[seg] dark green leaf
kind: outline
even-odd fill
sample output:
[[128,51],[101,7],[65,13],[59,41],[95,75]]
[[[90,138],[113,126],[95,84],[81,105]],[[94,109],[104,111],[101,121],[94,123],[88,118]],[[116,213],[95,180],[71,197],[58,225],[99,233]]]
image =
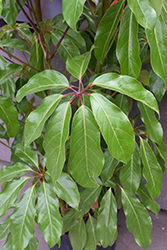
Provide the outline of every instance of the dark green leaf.
[[9,77],[4,84],[0,86],[2,96],[5,97],[10,100],[13,101],[13,97],[16,89],[16,85],[14,80],[12,79],[14,78]]
[[85,245],[84,250],[92,250],[96,249],[96,245],[98,244],[96,237],[95,228],[96,230],[97,220],[89,214],[89,218],[87,222],[86,223],[87,240]]
[[156,75],[152,69],[149,71],[150,83],[150,87],[152,91],[158,100],[158,101],[162,101],[161,100],[165,93],[165,84],[162,78],[160,78],[157,74]]
[[9,140],[9,135],[8,137],[7,131],[2,125],[1,123],[0,126],[0,138],[4,139]]
[[33,35],[31,31],[30,30],[30,26],[26,23],[19,23],[17,28],[18,28],[18,31],[19,29],[21,33],[18,32],[18,34],[24,41],[25,39],[25,38],[31,43],[32,43]]
[[125,95],[121,94],[117,94],[116,98],[113,100],[116,102],[114,102],[128,117],[129,111],[129,106],[128,99]]
[[2,247],[1,250],[13,250],[12,238],[12,234],[10,232],[5,243]]
[[39,40],[35,40],[33,44],[32,45],[30,53],[30,65],[37,69],[37,70],[42,71],[44,70],[44,57],[43,52],[41,46],[38,41]]
[[23,67],[17,64],[13,63],[14,64],[10,64],[5,67],[5,69],[2,69],[0,72],[0,85],[4,84],[5,83],[6,83],[7,78],[16,73],[17,73],[21,72],[22,68]]
[[0,42],[0,46],[13,48],[21,51],[25,51],[29,53],[30,51],[30,50],[26,44],[22,41],[18,39],[12,39],[8,38],[10,39],[4,39],[1,41]]
[[10,226],[10,216],[11,215],[7,216],[7,218],[1,222],[0,231],[0,240],[1,240],[7,236],[9,232]]
[[3,17],[6,22],[7,23],[13,28],[15,29],[16,23],[17,11],[16,4],[16,0],[6,0],[4,4],[3,5],[2,13],[1,13]]
[[143,70],[141,71],[140,72],[140,73],[137,79],[137,80],[143,84],[144,85],[150,87],[149,80],[149,72],[147,70]]
[[39,242],[37,238],[33,237],[29,244],[25,249],[26,250],[38,250],[38,248]]
[[3,5],[2,4],[2,0],[0,0],[0,16],[1,14]]
[[34,151],[31,147],[23,148],[25,147],[21,144],[17,144],[16,151],[15,149],[15,154],[23,161],[30,164],[30,165],[34,166],[38,168],[38,157],[35,151],[35,149]]

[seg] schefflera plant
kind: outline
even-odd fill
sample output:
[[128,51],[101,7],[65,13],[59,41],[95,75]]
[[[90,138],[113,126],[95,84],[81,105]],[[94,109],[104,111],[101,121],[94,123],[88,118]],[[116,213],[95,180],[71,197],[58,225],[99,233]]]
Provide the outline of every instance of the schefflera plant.
[[[121,0],[117,1],[98,1],[95,11],[89,6],[90,10],[84,6],[85,1],[71,1],[63,0],[63,15],[56,16],[52,21],[37,23],[37,27],[31,24],[35,32],[33,37],[26,24],[20,25],[17,29],[23,41],[5,35],[0,43],[5,49],[0,49],[12,56],[11,51],[4,50],[8,47],[23,50],[30,53],[29,64],[25,64],[31,70],[16,64],[7,65],[5,58],[1,57],[2,78],[0,80],[2,86],[0,100],[0,117],[6,125],[6,129],[1,127],[1,135],[8,139],[7,135],[15,138],[12,148],[12,165],[3,167],[0,172],[0,180],[3,190],[0,196],[0,216],[4,215],[8,209],[14,208],[14,212],[1,223],[0,232],[0,238],[8,237],[2,249],[37,249],[38,241],[34,236],[35,227],[34,220],[38,225],[50,247],[60,242],[60,236],[68,231],[73,250],[94,250],[99,243],[104,247],[113,244],[117,237],[117,210],[123,205],[127,226],[138,244],[144,249],[148,248],[151,242],[151,234],[152,222],[147,209],[158,215],[160,207],[154,200],[160,195],[163,172],[165,168],[166,154],[162,128],[156,117],[160,115],[156,98],[161,99],[165,91],[164,82],[167,82],[165,67],[167,46],[165,41],[167,1],[159,1],[159,5],[154,1]],[[78,87],[74,87],[64,75],[57,71],[51,69],[51,60],[58,51],[66,65],[66,70],[79,81]],[[143,124],[136,127],[135,122],[129,115],[133,100],[137,101]],[[26,98],[31,94],[40,96],[43,100],[36,109]],[[9,18],[7,0],[3,6],[2,16],[14,30],[13,19]],[[86,19],[89,25],[81,40],[76,28]],[[144,59],[148,58],[151,52],[151,65],[153,69],[149,71],[141,71],[141,66]],[[32,179],[32,184],[17,202],[18,194],[27,181]],[[10,76],[21,71],[22,75],[18,81],[17,91],[13,80]],[[19,131],[18,114],[16,107],[20,112],[20,129]],[[52,42],[56,48],[51,53],[50,46]],[[19,177],[30,172],[31,177]],[[22,8],[21,1],[15,0],[17,4]],[[84,76],[90,79],[86,82],[83,80]],[[14,92],[16,100],[12,104]],[[151,85],[147,84],[150,75]],[[31,43],[31,52],[29,48]]]

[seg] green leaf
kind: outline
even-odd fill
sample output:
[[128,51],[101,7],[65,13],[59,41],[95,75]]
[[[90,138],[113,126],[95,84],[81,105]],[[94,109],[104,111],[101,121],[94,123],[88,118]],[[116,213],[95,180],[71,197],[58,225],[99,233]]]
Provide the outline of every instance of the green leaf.
[[149,80],[149,72],[146,70],[141,70],[139,75],[137,79],[137,80],[143,84],[144,85],[150,87]]
[[13,250],[12,238],[12,234],[10,232],[5,243],[2,247],[1,250]]
[[67,0],[63,0],[62,3],[63,14],[64,18],[67,23],[72,29],[76,30],[76,24],[79,18],[82,13],[84,4],[86,0],[71,0],[69,4],[69,1]]
[[35,151],[35,149],[34,151],[31,147],[23,148],[25,147],[21,144],[17,144],[16,148],[15,153],[21,160],[29,164],[38,168],[38,157]]
[[150,30],[146,29],[146,33],[148,41],[150,47],[151,57],[151,64],[153,69],[156,74],[162,78],[165,82],[167,85],[167,73],[166,69],[167,65],[167,59],[165,55],[167,48],[167,28],[166,24],[161,15],[158,19],[155,28],[152,30]]
[[161,188],[163,173],[161,168],[151,148],[147,142],[141,138],[140,137],[141,151],[141,156],[144,167],[143,168],[143,175],[144,177],[147,181],[147,189],[150,194],[154,199],[158,197],[159,196],[161,192]]
[[0,72],[0,85],[4,84],[5,83],[6,83],[7,78],[13,75],[13,74],[21,72],[21,71],[23,67],[17,64],[13,63],[11,64],[10,64],[5,67],[5,69],[1,69]]
[[72,124],[71,135],[71,148],[69,162],[69,168],[70,172],[73,177],[78,183],[84,187],[95,187],[98,185],[94,178],[99,176],[103,166],[104,162],[104,157],[100,147],[100,134],[99,130],[92,113],[87,107],[81,106],[77,111],[74,116]]
[[125,95],[121,94],[117,94],[117,95],[114,100],[116,102],[114,102],[128,117],[129,111],[129,104],[128,99]]
[[113,157],[122,162],[128,162],[133,152],[135,147],[134,132],[130,123],[127,117],[116,105],[112,103],[106,98],[101,95],[96,93],[91,95],[91,102],[93,113],[98,124],[100,128],[102,134],[108,146],[110,152]]
[[6,125],[7,129],[7,131],[10,137],[15,137],[19,129],[18,116],[17,110],[15,108],[9,100],[5,98],[1,97],[0,98],[0,116],[1,120],[3,120]]
[[12,101],[13,101],[13,97],[15,93],[16,89],[16,85],[14,79],[10,77],[8,78],[7,78],[5,83],[4,84],[0,86],[2,96],[3,96]]
[[105,152],[105,162],[100,176],[103,182],[105,182],[109,180],[113,175],[115,169],[119,162],[118,160],[113,157],[110,153],[109,149],[107,147],[107,150]]
[[120,63],[121,67],[121,74],[124,75],[128,75],[137,78],[140,72],[141,68],[141,62],[139,54],[138,30],[138,24],[133,13],[128,6],[127,7],[124,12],[121,22],[118,38],[117,48],[116,49],[117,57]]
[[34,93],[50,89],[57,89],[65,87],[69,86],[68,85],[68,81],[66,77],[62,74],[54,70],[45,70],[35,75],[29,80],[27,84],[26,84],[17,92],[16,99],[19,103],[21,101],[24,96]]
[[7,218],[1,222],[0,233],[0,240],[4,239],[8,234],[9,233],[10,225],[10,216],[11,215],[7,216]]
[[77,56],[73,58],[67,58],[66,67],[69,72],[75,77],[78,79],[81,79],[85,73],[85,72],[87,69],[91,56],[91,51],[87,52],[81,55]]
[[32,45],[30,53],[30,60],[29,58],[30,65],[37,69],[37,70],[42,71],[44,70],[44,58],[43,51],[40,44],[36,38],[34,42]]
[[84,250],[92,250],[96,249],[96,245],[98,244],[96,237],[95,229],[96,231],[97,220],[89,214],[89,218],[87,222],[86,221],[86,226],[87,240],[85,245]]
[[130,97],[141,102],[154,110],[159,114],[159,110],[157,102],[152,93],[144,88],[136,79],[129,76],[125,76],[119,75],[115,73],[106,73],[96,78],[94,82],[93,81],[94,85],[120,92],[121,93]]
[[59,177],[63,168],[65,161],[65,144],[67,139],[69,135],[69,129],[71,114],[71,109],[70,104],[66,102],[60,105],[50,119],[47,125],[45,133],[44,142],[44,147],[46,160],[46,164],[47,170],[50,174],[53,182],[55,182]]
[[120,18],[122,14],[122,11],[124,7],[125,2],[126,1],[122,0],[111,6],[106,12],[98,26],[95,38],[95,41],[94,45],[96,46],[94,50],[95,54],[95,56],[100,63],[102,63],[104,59],[112,37],[118,25]]
[[27,177],[23,177],[19,179],[14,181],[8,185],[4,192],[0,193],[0,201],[1,199],[0,208],[0,217],[4,215],[9,208],[13,205],[17,198],[20,190],[24,185],[28,179]]
[[145,123],[146,127],[146,133],[151,140],[159,144],[162,142],[163,138],[163,130],[161,125],[156,118],[155,113],[155,112],[148,107],[141,103],[138,103],[138,106],[140,110],[141,116],[141,120]]
[[9,135],[8,137],[7,131],[2,125],[1,123],[0,126],[0,138],[4,139],[9,140]]
[[162,1],[164,0],[157,0],[159,1],[155,0],[150,0],[151,4],[156,12],[157,16],[158,17],[161,13],[162,5]]
[[159,213],[160,209],[160,205],[155,201],[153,199],[150,195],[144,183],[140,183],[140,186],[138,190],[137,189],[137,193],[139,196],[141,201],[147,208],[148,209],[155,213],[157,215]]
[[44,124],[46,121],[54,111],[56,108],[62,97],[62,95],[58,94],[53,94],[55,95],[48,96],[44,99],[42,101],[38,109],[35,110],[31,112],[29,116],[27,118],[25,124],[24,139],[24,143],[25,147],[29,146],[31,142],[39,137],[43,129],[44,125]]
[[0,184],[5,181],[9,181],[16,177],[21,176],[26,173],[30,171],[32,169],[29,166],[23,163],[18,162],[13,165],[11,166],[6,165],[8,166],[3,166],[0,171]]
[[46,241],[49,245],[52,248],[59,240],[62,233],[62,220],[61,216],[59,212],[59,202],[56,196],[52,190],[49,184],[43,182],[40,187],[38,191],[37,210],[37,222],[41,231],[43,234]]
[[16,5],[14,4],[16,4],[16,0],[6,0],[3,5],[2,13],[1,13],[6,23],[10,25],[11,27],[15,29],[16,25],[16,21],[17,13]]
[[167,20],[167,4],[166,0],[163,0],[162,7],[162,13],[165,20],[166,22]]
[[117,237],[117,207],[115,199],[113,194],[111,188],[110,188],[103,197],[101,203],[100,202],[99,215],[97,221],[96,234],[97,240],[100,241],[100,242],[104,248],[108,246],[108,245],[112,245],[115,241]]
[[34,218],[36,213],[35,204],[36,195],[35,186],[32,186],[24,192],[20,202],[18,203],[16,208],[10,219],[11,222],[10,227],[13,239],[13,248],[16,249],[23,249],[28,245],[34,234],[35,230]]
[[160,102],[165,93],[166,89],[165,88],[165,84],[162,78],[160,78],[152,69],[149,71],[150,83],[150,87],[152,92],[153,92],[155,96],[158,100]]
[[26,250],[38,250],[38,248],[39,242],[37,238],[33,237],[29,244],[25,249]]
[[147,249],[150,246],[151,242],[151,236],[152,222],[147,210],[146,209],[135,196],[135,195],[126,190],[122,189],[122,200],[124,212],[126,216],[126,224],[128,229],[134,236],[135,240],[139,246],[143,248],[143,249]]
[[156,11],[154,9],[149,0],[128,0],[128,2],[129,6],[134,13],[136,17],[137,22],[142,26],[151,30],[155,26],[157,19]]
[[2,12],[2,6],[3,8],[2,4],[2,0],[0,0],[0,16]]
[[9,39],[4,39],[1,41],[0,42],[0,46],[13,48],[21,51],[25,51],[29,53],[30,53],[30,50],[26,44],[22,41],[18,39],[14,39],[8,38]]
[[141,164],[139,150],[137,144],[136,145],[135,150],[131,157],[130,161],[125,165],[121,168],[120,175],[120,179],[121,183],[124,188],[134,194],[139,187],[141,178]]

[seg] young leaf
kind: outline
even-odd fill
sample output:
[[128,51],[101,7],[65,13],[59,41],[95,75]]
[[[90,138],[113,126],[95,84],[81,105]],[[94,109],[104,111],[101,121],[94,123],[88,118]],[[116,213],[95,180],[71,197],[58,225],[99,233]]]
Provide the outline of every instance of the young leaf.
[[101,242],[101,243],[104,248],[108,246],[113,244],[117,237],[117,207],[115,199],[113,194],[110,188],[103,197],[102,202],[101,200],[99,211],[99,215],[97,221],[96,234],[97,240]]
[[120,179],[121,183],[124,188],[132,193],[135,193],[138,188],[140,184],[141,176],[141,164],[139,150],[137,144],[136,145],[135,150],[131,157],[130,161],[125,165],[121,168],[120,175]]
[[152,69],[149,71],[150,83],[150,88],[152,92],[153,92],[155,96],[158,100],[160,102],[165,93],[166,89],[165,88],[165,84],[162,78],[160,78],[157,74],[156,75]]
[[117,27],[124,7],[125,1],[123,0],[120,1],[110,7],[106,12],[98,26],[95,38],[95,44],[94,42],[95,47],[94,52],[95,52],[95,56],[99,62],[100,61],[102,63],[104,59],[109,45],[112,37]]
[[30,114],[27,118],[25,124],[24,139],[24,143],[25,147],[28,147],[33,140],[37,139],[40,135],[43,129],[44,124],[51,114],[53,113],[56,108],[62,97],[63,96],[59,94],[56,94],[48,96],[44,99],[43,99],[39,107],[40,108],[38,108],[30,113]]
[[12,236],[12,235],[10,232],[5,243],[2,247],[1,250],[13,250]]
[[9,181],[16,177],[20,176],[30,171],[32,169],[29,166],[23,163],[18,162],[13,165],[11,166],[3,166],[0,171],[0,184],[4,181]]
[[121,93],[130,97],[143,103],[154,110],[159,114],[159,110],[157,102],[155,98],[152,93],[144,88],[136,79],[129,76],[125,76],[119,75],[115,73],[106,73],[96,78],[94,82],[93,81],[94,85],[99,86],[104,88],[113,90]]
[[140,72],[141,68],[141,62],[139,52],[138,31],[138,24],[133,13],[128,6],[127,7],[124,12],[121,22],[118,38],[118,41],[116,51],[117,57],[120,63],[121,67],[121,74],[124,75],[128,75],[137,78]]
[[7,218],[1,222],[0,233],[0,240],[1,240],[7,236],[9,232],[10,226],[10,216],[11,215],[7,216]]
[[0,85],[4,84],[5,83],[6,83],[7,78],[11,76],[16,73],[18,73],[22,71],[23,67],[17,64],[13,63],[8,65],[3,69],[1,69],[0,74]]
[[141,1],[135,0],[128,0],[128,2],[129,6],[134,13],[136,17],[137,22],[142,26],[151,30],[155,26],[157,19],[156,11],[154,9],[149,0],[139,0]]
[[144,249],[148,248],[151,243],[151,236],[152,222],[147,210],[146,209],[135,196],[135,195],[128,191],[122,188],[122,200],[124,212],[126,216],[126,224],[128,229],[134,236],[135,240],[139,246],[143,248]]
[[9,39],[4,39],[1,41],[0,42],[0,46],[7,47],[8,47],[22,51],[26,51],[26,52],[30,53],[30,50],[26,44],[22,41],[18,39],[14,39],[8,38]]
[[17,92],[16,99],[19,103],[21,101],[24,96],[34,93],[50,89],[59,89],[68,86],[68,81],[66,77],[60,73],[54,70],[45,70],[31,77],[27,84],[26,84]]
[[28,179],[27,177],[23,177],[10,183],[7,187],[4,192],[0,193],[0,201],[1,199],[0,208],[0,217],[4,215],[9,208],[13,205],[17,198],[20,190],[24,185]]
[[151,148],[147,142],[141,138],[140,137],[141,149],[141,154],[143,165],[144,165],[143,170],[143,175],[144,177],[147,181],[147,189],[150,194],[154,199],[158,197],[160,195],[163,173],[161,168]]
[[26,250],[38,250],[38,248],[39,242],[37,238],[33,237],[29,244],[28,245],[25,249]]
[[10,227],[13,239],[13,248],[16,249],[23,249],[28,245],[34,234],[35,230],[34,218],[35,216],[36,211],[35,206],[35,201],[36,197],[35,186],[31,187],[25,191],[20,202],[18,203],[16,208],[10,219],[11,222]]
[[44,142],[44,149],[46,153],[45,155],[46,159],[46,164],[47,170],[50,174],[53,182],[55,182],[59,177],[63,168],[65,161],[65,143],[69,135],[69,126],[71,115],[71,108],[69,102],[68,103],[64,103],[60,105],[50,119],[47,125],[45,133]]
[[100,128],[102,134],[107,144],[109,149],[112,156],[118,160],[126,163],[130,158],[133,152],[135,147],[134,132],[130,123],[127,117],[116,105],[112,103],[106,98],[101,95],[96,93],[91,95],[91,102],[93,113],[98,124]]
[[35,149],[34,151],[31,147],[23,148],[25,147],[21,144],[17,144],[15,152],[16,155],[23,161],[30,164],[30,165],[34,166],[38,168],[38,157],[35,151]]
[[97,220],[89,214],[89,218],[87,222],[86,221],[86,226],[87,240],[85,245],[84,250],[92,250],[96,249],[96,245],[98,244],[96,237],[95,229],[96,231]]
[[37,210],[37,222],[41,231],[43,234],[46,241],[49,245],[52,248],[59,240],[62,233],[62,219],[59,210],[59,202],[56,196],[52,190],[49,184],[43,182],[40,187],[38,191]]
[[98,185],[94,178],[99,176],[103,166],[104,162],[104,157],[102,152],[100,148],[100,134],[99,130],[92,113],[87,107],[81,106],[74,115],[71,132],[71,148],[69,162],[69,169],[73,177],[78,183],[84,187],[95,187]]

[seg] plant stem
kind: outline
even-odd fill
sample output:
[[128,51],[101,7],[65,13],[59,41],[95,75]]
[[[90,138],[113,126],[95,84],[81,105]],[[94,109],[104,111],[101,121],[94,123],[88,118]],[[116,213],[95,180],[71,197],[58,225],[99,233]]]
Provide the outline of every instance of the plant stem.
[[40,0],[34,0],[35,10],[37,14],[38,22],[44,21],[42,19],[41,7]]
[[90,10],[95,23],[97,29],[98,25],[98,24],[93,11],[90,4],[89,0],[87,0],[88,6]]
[[0,143],[10,149],[11,149],[11,147],[1,141],[0,142]]
[[101,18],[102,18],[110,6],[110,0],[103,0],[102,5],[102,11]]

